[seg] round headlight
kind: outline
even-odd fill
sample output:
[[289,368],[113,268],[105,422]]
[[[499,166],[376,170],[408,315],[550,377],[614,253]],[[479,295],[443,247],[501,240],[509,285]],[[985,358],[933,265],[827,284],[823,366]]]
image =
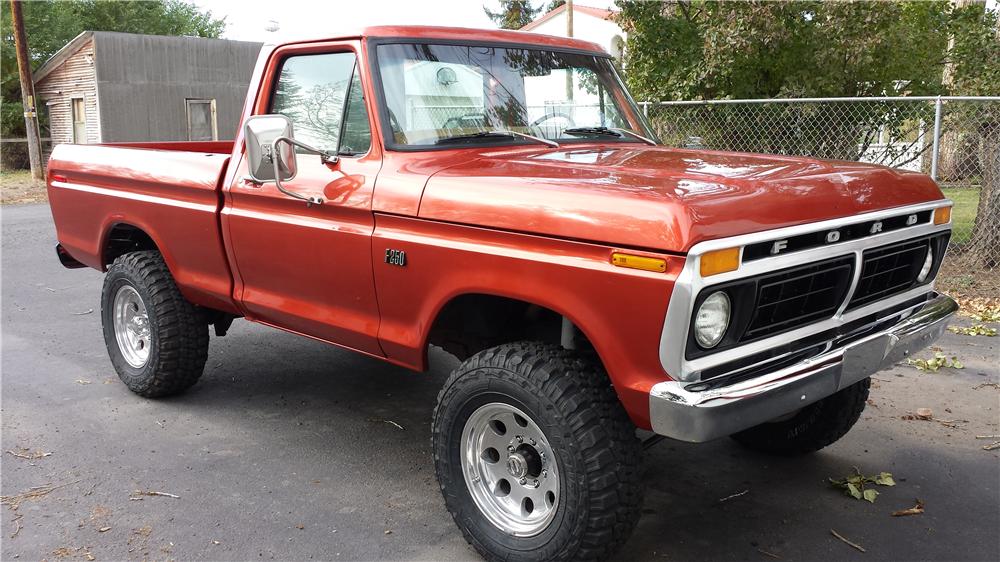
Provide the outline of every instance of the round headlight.
[[711,348],[718,344],[724,336],[729,324],[731,305],[728,295],[721,290],[712,294],[704,300],[697,311],[694,324],[695,338],[700,347],[707,349]]
[[934,261],[933,251],[929,246],[925,261],[921,269],[918,274],[917,279],[917,283],[922,283],[926,281],[932,269]]

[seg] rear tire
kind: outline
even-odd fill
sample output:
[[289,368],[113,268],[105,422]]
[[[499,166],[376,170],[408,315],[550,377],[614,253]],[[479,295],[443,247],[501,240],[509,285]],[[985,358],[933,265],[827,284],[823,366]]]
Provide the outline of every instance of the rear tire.
[[845,435],[856,423],[865,407],[869,394],[870,378],[867,378],[832,395],[804,408],[789,419],[761,424],[733,435],[732,438],[747,448],[761,452],[785,456],[801,455],[817,451],[835,442]]
[[640,515],[641,491],[639,469],[641,446],[633,426],[599,363],[557,346],[531,342],[500,345],[472,356],[455,369],[439,395],[432,426],[432,445],[437,476],[447,508],[468,542],[487,560],[522,561],[563,560],[599,560],[609,557],[630,535]]
[[102,291],[102,320],[104,336],[110,359],[119,377],[131,391],[148,398],[162,397],[182,392],[197,382],[203,371],[208,351],[208,325],[199,310],[182,296],[160,254],[154,251],[140,251],[122,255],[108,268]]

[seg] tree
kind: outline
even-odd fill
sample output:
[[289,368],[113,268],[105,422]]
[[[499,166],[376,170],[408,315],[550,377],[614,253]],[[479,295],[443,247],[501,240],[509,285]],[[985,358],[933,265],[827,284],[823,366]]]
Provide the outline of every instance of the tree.
[[948,2],[849,2],[789,1],[714,2],[697,0],[648,2],[639,0],[618,0],[618,22],[628,34],[626,65],[629,69],[629,81],[639,97],[647,99],[704,99],[794,96],[858,96],[937,93],[941,90],[943,54],[946,50]]
[[530,0],[499,0],[499,4],[500,10],[496,12],[491,11],[487,6],[483,7],[485,13],[502,29],[519,29],[532,22],[541,11],[541,7],[536,8],[532,6]]
[[[975,4],[954,9],[950,23],[951,45],[947,55],[950,73],[950,89],[953,94],[996,96],[1000,90],[1000,20],[996,12],[986,11],[983,6]],[[962,114],[955,117],[973,124],[978,142],[973,148],[977,152],[981,179],[980,198],[976,218],[967,252],[978,266],[992,269],[1000,265],[1000,108],[995,104],[964,105]]]
[[[33,69],[38,67],[82,31],[112,31],[164,35],[190,35],[204,37],[218,37],[225,29],[225,20],[213,17],[210,11],[202,11],[192,4],[179,0],[76,0],[23,2],[24,16]],[[21,95],[14,52],[9,2],[4,1],[0,13],[2,24],[0,56],[2,60],[2,75],[0,79],[0,94],[3,98],[0,113],[0,136],[7,138],[25,136],[20,99]]]

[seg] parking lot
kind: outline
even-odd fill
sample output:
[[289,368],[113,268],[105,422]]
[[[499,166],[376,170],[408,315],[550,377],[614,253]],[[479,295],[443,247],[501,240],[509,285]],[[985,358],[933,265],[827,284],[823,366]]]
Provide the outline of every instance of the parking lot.
[[[101,275],[93,270],[63,270],[54,255],[55,235],[47,205],[5,206],[2,211],[2,514],[3,560],[475,560],[478,556],[466,544],[445,510],[434,477],[429,444],[429,423],[436,393],[455,360],[435,349],[430,373],[418,374],[290,334],[237,321],[228,337],[212,339],[206,372],[200,383],[182,396],[152,402],[132,394],[117,379],[105,352],[99,320]],[[618,558],[625,560],[997,560],[1000,556],[1000,449],[984,450],[1000,431],[1000,337],[973,337],[947,333],[938,345],[965,365],[928,373],[903,365],[875,376],[871,401],[856,429],[835,445],[807,458],[775,458],[749,452],[727,439],[700,445],[663,441],[648,450],[644,460],[645,506],[638,528]],[[865,474],[892,472],[897,486],[882,487],[874,504],[852,499],[827,482],[850,475],[856,467]],[[892,518],[891,512],[912,507],[918,498],[926,506],[923,514]],[[919,408],[931,408],[932,420],[911,419]],[[865,550],[864,554],[832,534],[832,530]]]

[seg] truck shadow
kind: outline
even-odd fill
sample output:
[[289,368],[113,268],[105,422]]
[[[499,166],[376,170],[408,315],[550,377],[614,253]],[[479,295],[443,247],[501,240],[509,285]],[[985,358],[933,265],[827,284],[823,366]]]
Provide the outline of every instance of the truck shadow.
[[[857,558],[863,555],[831,536],[831,528],[863,545],[878,559],[956,559],[975,540],[975,528],[996,528],[997,469],[978,458],[919,441],[878,420],[863,419],[851,434],[818,454],[795,458],[777,458],[750,452],[727,439],[701,445],[664,441],[647,450],[642,466],[646,497],[639,525],[617,560],[740,560]],[[412,493],[413,512],[401,511],[399,517],[423,518],[426,534],[419,539],[446,549],[457,548],[455,531],[434,483],[429,443],[429,425],[437,393],[456,361],[441,350],[431,350],[431,371],[420,374],[319,343],[259,327],[237,326],[226,339],[214,339],[204,379],[187,394],[165,401],[170,409],[204,411],[205,416],[228,418],[258,434],[264,426],[275,432],[266,439],[280,441],[288,472],[307,472],[310,468],[293,466],[308,455],[329,466],[365,465],[366,480]],[[851,474],[854,465],[869,474],[884,470],[896,473],[899,486],[879,489],[883,494],[874,505],[856,501],[831,488],[826,479]],[[888,517],[891,511],[912,506],[915,495],[936,507],[937,513],[901,519]],[[980,491],[956,489],[954,473],[988,482]],[[351,460],[354,443],[366,441],[364,459]],[[470,549],[453,555],[464,559],[475,554]]]

